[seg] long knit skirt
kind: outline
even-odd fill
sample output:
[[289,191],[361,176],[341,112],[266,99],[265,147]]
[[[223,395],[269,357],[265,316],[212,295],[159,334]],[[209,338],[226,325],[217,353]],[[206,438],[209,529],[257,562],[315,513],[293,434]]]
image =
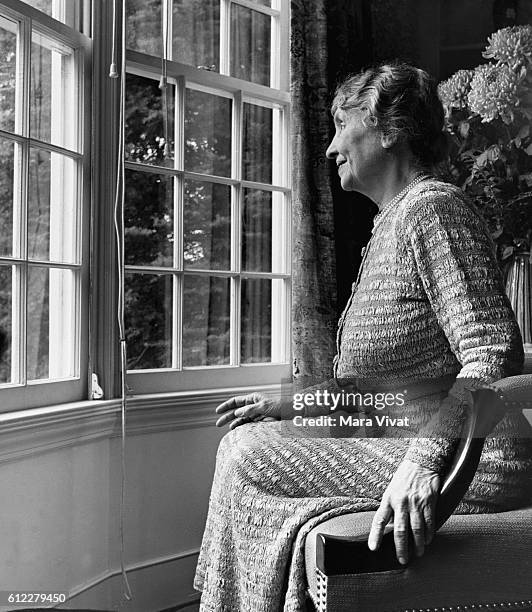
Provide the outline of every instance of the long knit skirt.
[[[339,514],[377,509],[385,490],[412,440],[397,438],[320,438],[286,437],[279,422],[260,422],[243,425],[228,433],[220,443],[206,526],[194,583],[195,588],[202,591],[200,610],[206,612],[301,612],[305,606],[304,542],[306,534],[317,524]],[[518,506],[523,495],[523,474],[530,481],[530,462],[523,469],[524,461],[516,455],[505,467],[496,443],[488,440],[478,472],[458,511],[465,513],[498,511]]]

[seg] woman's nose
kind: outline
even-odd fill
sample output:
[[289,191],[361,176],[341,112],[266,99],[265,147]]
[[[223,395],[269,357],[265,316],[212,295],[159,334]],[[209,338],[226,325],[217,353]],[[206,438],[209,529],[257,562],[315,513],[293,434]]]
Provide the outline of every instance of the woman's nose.
[[333,138],[333,139],[328,147],[326,151],[326,157],[329,159],[335,159],[338,154],[338,153],[335,142],[336,138]]

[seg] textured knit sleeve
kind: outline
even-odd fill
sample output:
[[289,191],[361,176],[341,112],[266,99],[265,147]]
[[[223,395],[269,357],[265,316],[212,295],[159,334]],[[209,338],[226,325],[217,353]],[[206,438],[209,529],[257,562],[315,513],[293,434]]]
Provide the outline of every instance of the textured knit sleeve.
[[404,217],[404,236],[429,302],[454,354],[462,367],[452,388],[439,413],[411,444],[406,458],[440,472],[444,471],[452,456],[463,418],[466,399],[464,387],[473,388],[522,372],[523,348],[519,329],[502,285],[502,279],[484,223],[455,190],[443,188],[427,192],[409,204]]

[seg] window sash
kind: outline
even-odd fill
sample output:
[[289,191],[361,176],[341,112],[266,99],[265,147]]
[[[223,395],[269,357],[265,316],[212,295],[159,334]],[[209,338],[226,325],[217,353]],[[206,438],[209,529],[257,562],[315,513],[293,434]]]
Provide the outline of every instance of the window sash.
[[[168,47],[165,68],[169,83],[175,84],[174,167],[149,165],[127,160],[125,168],[173,177],[176,184],[176,223],[182,226],[184,180],[190,179],[232,186],[231,231],[231,269],[227,271],[184,269],[182,231],[175,235],[175,246],[179,254],[174,267],[126,266],[126,272],[169,273],[174,276],[174,320],[172,368],[128,370],[128,385],[137,393],[169,392],[177,389],[202,389],[205,385],[205,374],[208,373],[209,387],[246,384],[251,380],[260,380],[265,383],[277,382],[290,376],[290,277],[291,271],[290,224],[291,214],[288,127],[289,104],[287,52],[272,52],[272,64],[279,68],[272,71],[272,83],[278,87],[269,87],[230,76],[229,10],[231,4],[243,6],[274,17],[271,30],[275,40],[272,50],[282,47],[281,41],[288,41],[287,3],[274,0],[272,8],[242,0],[223,0],[221,8],[220,72],[202,70],[172,59],[171,21],[167,33]],[[231,340],[230,363],[225,366],[184,367],[175,345],[181,344],[183,280],[188,275],[231,278]],[[230,178],[184,170],[184,96],[187,88],[233,99],[232,170]],[[272,272],[242,272],[240,260],[241,220],[244,189],[257,189],[277,193],[282,201],[283,213],[274,214],[273,234],[278,236],[279,244],[271,250],[278,255]],[[272,296],[272,357],[276,363],[240,364],[240,302],[241,280],[252,278],[281,279],[283,290]],[[272,152],[273,174],[271,184],[242,179],[242,164],[243,104],[252,104],[280,110],[274,114],[273,139],[275,146]],[[129,48],[126,53],[126,72],[158,81],[161,73],[161,59]],[[162,6],[167,15],[171,13],[169,0]]]
[[[0,257],[0,264],[10,265],[13,271],[11,383],[0,385],[0,412],[43,406],[43,396],[47,404],[69,402],[87,398],[88,342],[88,282],[89,174],[90,125],[88,120],[90,95],[90,62],[91,40],[78,32],[18,0],[2,0],[0,4],[1,14],[18,24],[16,106],[15,132],[0,131],[2,139],[13,143],[16,152],[14,179],[13,248],[11,254]],[[35,138],[29,132],[30,87],[29,82],[32,32],[44,36],[43,42],[57,42],[57,47],[71,49],[74,73],[70,83],[74,88],[71,92],[78,105],[80,120],[66,129],[75,132],[73,149]],[[66,261],[56,261],[52,251],[45,257],[30,258],[28,251],[28,174],[30,150],[50,153],[50,181],[67,159],[72,161],[72,170],[67,172],[77,185],[77,191],[72,193],[78,216],[72,225],[74,232],[70,237],[74,250]],[[38,271],[47,277],[50,284],[48,303],[50,314],[46,321],[49,327],[48,356],[49,379],[27,380],[28,344],[26,329],[27,296],[29,273]],[[64,194],[56,193],[57,185],[50,184],[50,249],[54,239],[59,240],[58,221],[65,220]],[[63,78],[55,68],[52,60],[51,79]],[[74,304],[73,310],[62,302],[63,289],[68,297],[67,303]],[[66,308],[65,317],[56,315],[59,307]],[[74,333],[66,338],[67,327]],[[69,271],[73,280],[66,280]]]
[[[220,0],[219,65],[219,75],[231,76],[231,12],[232,8],[242,7],[263,15],[269,16],[271,25],[270,44],[270,88],[288,90],[288,64],[284,63],[288,59],[284,47],[288,48],[288,2],[284,0],[272,0],[272,7],[249,0]],[[173,43],[173,0],[162,0],[162,31],[163,47],[166,40],[165,58],[170,61],[174,60]],[[198,70],[194,67],[190,66],[194,70]]]

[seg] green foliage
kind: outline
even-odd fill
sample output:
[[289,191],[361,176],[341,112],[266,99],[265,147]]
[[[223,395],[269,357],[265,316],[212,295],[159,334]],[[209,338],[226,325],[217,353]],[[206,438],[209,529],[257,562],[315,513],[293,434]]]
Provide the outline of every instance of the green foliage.
[[502,29],[490,37],[484,56],[496,61],[479,66],[473,71],[459,71],[440,85],[440,96],[446,109],[446,127],[451,143],[449,163],[444,170],[445,177],[465,190],[487,222],[497,246],[498,257],[502,262],[516,250],[530,249],[532,234],[532,132],[529,125],[532,114],[532,26],[519,26]]

